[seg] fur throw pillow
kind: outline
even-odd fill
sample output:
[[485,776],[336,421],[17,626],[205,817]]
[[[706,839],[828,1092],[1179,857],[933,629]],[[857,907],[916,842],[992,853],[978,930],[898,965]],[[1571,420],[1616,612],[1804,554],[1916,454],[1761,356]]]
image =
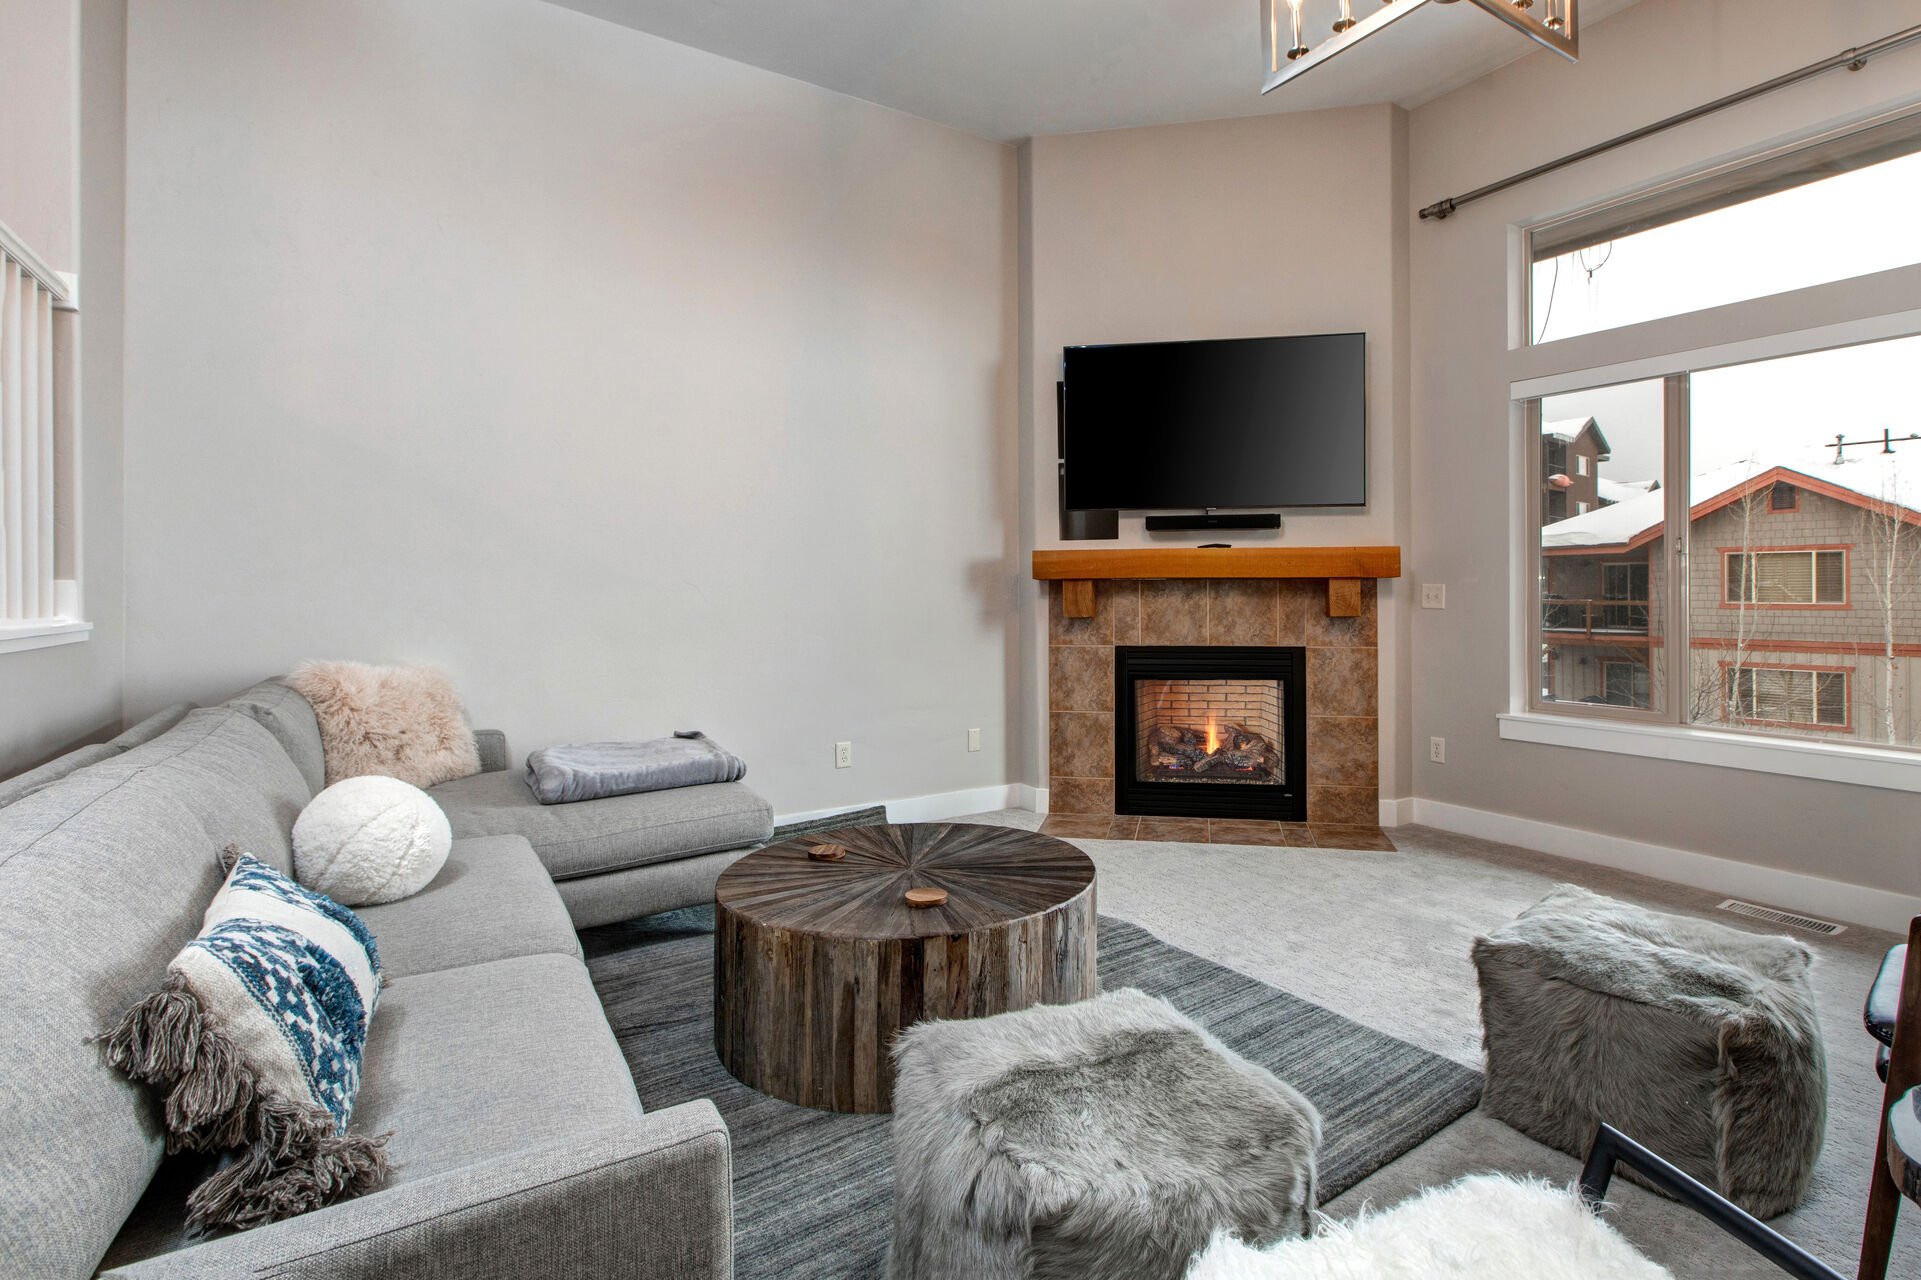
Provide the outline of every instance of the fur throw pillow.
[[207,910],[201,932],[169,962],[166,986],[135,1006],[103,1037],[107,1060],[124,1074],[162,1089],[169,1149],[235,1153],[187,1201],[189,1227],[197,1233],[220,1227],[248,1228],[304,1212],[377,1186],[386,1174],[385,1139],[348,1133],[370,1021],[380,993],[381,971],[375,940],[356,914],[230,846],[228,877]]
[[326,784],[368,774],[387,775],[421,788],[480,772],[478,751],[459,697],[447,675],[434,668],[422,666],[384,666],[338,661],[302,663],[286,680],[312,704],[323,746]]

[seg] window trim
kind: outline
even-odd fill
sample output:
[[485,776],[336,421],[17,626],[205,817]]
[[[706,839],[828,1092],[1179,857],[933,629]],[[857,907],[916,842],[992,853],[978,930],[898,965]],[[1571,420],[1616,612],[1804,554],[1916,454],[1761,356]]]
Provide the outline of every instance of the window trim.
[[[1765,509],[1768,515],[1778,515],[1794,513],[1799,511],[1799,499],[1801,492],[1801,486],[1787,481],[1776,481],[1770,485],[1768,505]],[[1775,495],[1786,489],[1792,500],[1788,506],[1776,506],[1774,502]]]
[[[1848,544],[1805,544],[1799,545],[1756,547],[1716,547],[1721,560],[1719,608],[1736,611],[1747,609],[1787,612],[1848,611],[1853,609],[1852,594],[1852,547]],[[1817,598],[1809,602],[1736,601],[1727,599],[1728,559],[1736,555],[1759,556],[1761,555],[1807,554],[1810,560],[1810,585]],[[1840,602],[1823,602],[1818,599],[1819,575],[1815,557],[1821,552],[1839,552],[1842,557],[1842,575],[1843,595]]]

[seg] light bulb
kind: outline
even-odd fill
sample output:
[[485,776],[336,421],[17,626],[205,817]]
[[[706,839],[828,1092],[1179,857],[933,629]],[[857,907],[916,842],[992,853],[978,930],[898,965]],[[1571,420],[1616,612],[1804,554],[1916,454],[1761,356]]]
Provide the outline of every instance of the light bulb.
[[1292,43],[1287,52],[1287,57],[1290,62],[1306,55],[1311,51],[1304,43],[1302,31],[1302,0],[1288,0],[1291,13],[1291,33]]
[[1345,32],[1357,24],[1351,9],[1351,0],[1340,0],[1340,16],[1333,25],[1333,31],[1337,34]]

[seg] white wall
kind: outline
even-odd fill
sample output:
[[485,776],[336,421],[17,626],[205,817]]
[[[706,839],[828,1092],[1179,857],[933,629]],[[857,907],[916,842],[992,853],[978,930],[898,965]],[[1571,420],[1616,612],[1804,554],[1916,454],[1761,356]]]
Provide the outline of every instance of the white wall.
[[[750,761],[750,780],[782,813],[1006,782],[1015,589],[1015,156],[1008,148],[532,0],[179,0],[133,7],[129,33],[127,401],[129,710],[218,695],[310,656],[436,662],[452,671],[477,723],[505,728],[515,748],[701,727]],[[832,769],[834,740],[855,742],[854,769]],[[967,728],[984,729],[984,750],[966,752]]]
[[86,643],[0,655],[0,778],[21,770],[79,743],[109,736],[120,727],[122,706],[120,377],[125,0],[89,0],[82,10],[67,0],[0,0],[0,39],[7,51],[6,71],[0,75],[0,221],[6,222],[55,267],[81,276],[81,437],[82,575],[92,636]]
[[[1063,547],[1057,510],[1055,385],[1066,345],[1360,331],[1369,338],[1369,503],[1366,508],[1284,512],[1283,545],[1402,544],[1407,531],[1405,262],[1404,113],[1384,106],[1033,139],[1023,157],[1024,270],[1023,523],[1026,548]],[[1400,654],[1405,583],[1381,583],[1381,795],[1406,795],[1406,695]],[[1025,779],[1045,786],[1045,586],[1029,583],[1024,593],[1023,687],[1027,692]],[[1138,514],[1123,517],[1120,540],[1087,546],[1198,545],[1214,536],[1147,534]],[[1227,539],[1240,546],[1275,541],[1273,534],[1238,533]]]
[[[1555,174],[1411,230],[1413,343],[1413,546],[1410,580],[1447,583],[1447,611],[1413,611],[1408,663],[1413,694],[1412,741],[1447,737],[1447,764],[1414,754],[1414,791],[1423,798],[1910,895],[1921,893],[1921,795],[1499,740],[1496,719],[1509,697],[1509,253],[1512,228],[1921,93],[1921,48],[1877,60],[1860,73],[1837,72]],[[1921,21],[1917,0],[1867,6],[1843,0],[1645,0],[1585,32],[1580,65],[1534,55],[1411,113],[1409,146],[1412,207],[1429,203]]]

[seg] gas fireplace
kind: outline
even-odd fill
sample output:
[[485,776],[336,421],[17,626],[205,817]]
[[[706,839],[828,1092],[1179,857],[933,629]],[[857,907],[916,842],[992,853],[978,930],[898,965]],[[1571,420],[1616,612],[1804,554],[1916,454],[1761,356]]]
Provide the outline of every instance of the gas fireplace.
[[1306,816],[1305,650],[1301,648],[1122,646],[1115,648],[1116,813],[1304,821]]

